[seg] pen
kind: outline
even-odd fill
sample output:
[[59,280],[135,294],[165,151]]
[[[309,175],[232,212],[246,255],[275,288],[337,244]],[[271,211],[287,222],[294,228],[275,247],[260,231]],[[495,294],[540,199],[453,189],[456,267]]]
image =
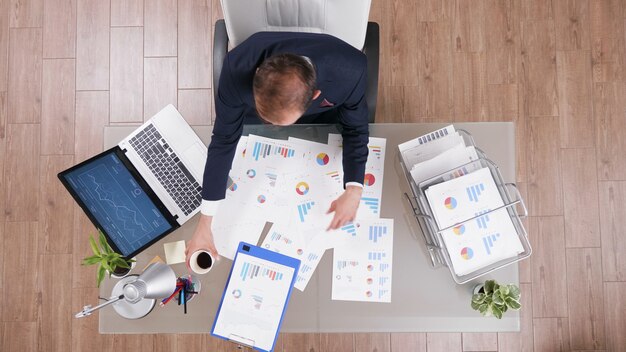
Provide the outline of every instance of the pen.
[[186,292],[187,291],[183,290],[181,292],[181,299],[183,300],[184,310],[184,314],[187,314],[187,307]]

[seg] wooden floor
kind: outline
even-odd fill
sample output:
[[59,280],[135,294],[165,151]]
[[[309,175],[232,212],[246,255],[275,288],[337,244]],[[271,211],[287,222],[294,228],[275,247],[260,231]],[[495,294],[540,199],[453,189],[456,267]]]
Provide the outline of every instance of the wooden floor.
[[[559,351],[582,350],[626,351],[626,162],[626,0],[373,0],[371,16],[381,27],[381,67],[377,118],[378,122],[465,121],[515,121],[517,128],[518,183],[523,190],[532,215],[526,223],[534,250],[533,257],[519,266],[523,301],[521,333],[282,334],[277,351]],[[57,172],[102,150],[103,126],[143,121],[169,102],[177,106],[190,123],[210,125],[214,117],[211,99],[211,59],[212,23],[221,16],[218,0],[0,0],[0,210],[0,351],[214,351],[235,349],[205,335],[98,335],[97,317],[76,320],[71,317],[85,305],[98,302],[93,269],[78,265],[89,252],[87,236],[95,231],[55,178]]]

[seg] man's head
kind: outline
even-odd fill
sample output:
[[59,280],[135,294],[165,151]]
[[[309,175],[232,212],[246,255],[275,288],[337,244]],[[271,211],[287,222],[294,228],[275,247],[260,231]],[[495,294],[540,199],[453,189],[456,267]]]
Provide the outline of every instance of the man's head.
[[307,110],[311,103],[320,93],[316,89],[316,74],[314,69],[305,58],[292,54],[279,54],[266,59],[258,68],[253,79],[253,91],[257,112],[262,119],[276,125],[291,125]]

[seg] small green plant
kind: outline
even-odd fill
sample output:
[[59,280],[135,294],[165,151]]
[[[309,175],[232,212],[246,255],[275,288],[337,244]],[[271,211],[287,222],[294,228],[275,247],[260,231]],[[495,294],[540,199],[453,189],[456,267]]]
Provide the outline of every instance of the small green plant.
[[494,280],[487,280],[480,291],[472,296],[471,307],[475,310],[479,311],[483,316],[494,316],[499,319],[501,319],[503,315],[508,309],[517,310],[521,309],[520,298],[520,291],[518,287],[512,284],[508,285],[500,285]]
[[130,269],[130,265],[135,259],[127,260],[121,254],[114,252],[108,243],[103,233],[99,230],[99,245],[91,235],[89,239],[90,245],[94,255],[83,259],[82,265],[91,265],[98,264],[96,275],[97,275],[97,286],[99,287],[104,278],[106,272],[109,271],[109,276],[119,268]]

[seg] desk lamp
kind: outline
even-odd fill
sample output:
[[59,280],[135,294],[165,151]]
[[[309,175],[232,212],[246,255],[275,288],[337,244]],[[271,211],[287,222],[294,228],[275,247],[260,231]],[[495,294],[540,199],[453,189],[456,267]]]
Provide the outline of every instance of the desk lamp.
[[140,276],[134,275],[128,276],[117,282],[112,291],[111,297],[106,302],[94,307],[90,305],[85,306],[82,311],[75,315],[76,319],[91,315],[95,311],[112,304],[115,311],[123,317],[129,319],[136,319],[144,317],[152,310],[156,303],[156,298],[164,298],[169,296],[175,291],[177,278],[175,273],[168,265],[161,263],[152,263]]

